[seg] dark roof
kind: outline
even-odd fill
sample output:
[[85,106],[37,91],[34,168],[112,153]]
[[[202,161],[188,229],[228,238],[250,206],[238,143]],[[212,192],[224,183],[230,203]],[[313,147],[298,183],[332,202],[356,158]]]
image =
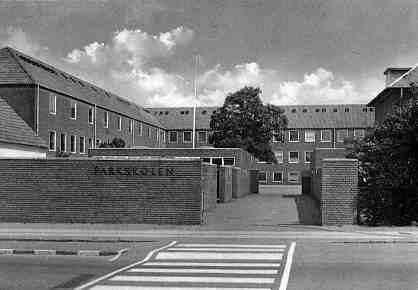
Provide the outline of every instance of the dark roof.
[[52,66],[9,47],[0,49],[0,84],[38,84],[57,91],[71,96],[75,98],[98,106],[111,111],[117,112],[131,118],[145,122],[158,127],[162,127],[161,123],[153,116],[147,112],[141,107],[131,102],[112,93],[58,69]]
[[[418,81],[418,65],[412,68],[411,68],[397,79],[390,84],[389,84],[375,97],[367,104],[373,106],[374,106],[386,97],[390,92],[397,88],[409,88],[411,85],[411,83],[417,83]],[[401,71],[404,68],[400,68]],[[386,73],[387,69],[385,72]]]
[[43,140],[35,134],[35,133],[27,123],[21,118],[18,115],[12,108],[4,99],[0,97],[0,142],[4,142],[8,143],[25,145],[44,148],[47,148],[47,146]]
[[[317,105],[279,106],[284,110],[288,120],[288,128],[369,128],[374,126],[374,108],[361,104],[341,104],[337,105]],[[169,108],[149,108],[147,109],[155,115],[167,129],[191,129],[193,122],[193,107]],[[210,118],[213,112],[218,107],[198,107],[196,110],[196,129],[209,129]]]

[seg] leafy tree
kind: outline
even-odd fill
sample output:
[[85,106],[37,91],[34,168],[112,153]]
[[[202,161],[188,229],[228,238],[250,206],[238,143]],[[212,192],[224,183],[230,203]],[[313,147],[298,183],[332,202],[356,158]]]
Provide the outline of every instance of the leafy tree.
[[361,141],[355,143],[352,155],[360,160],[360,169],[359,173],[360,181],[359,212],[366,224],[373,225],[387,224],[406,225],[418,220],[418,104],[414,101],[399,109],[371,132]]
[[264,105],[260,99],[261,91],[259,88],[245,87],[235,92],[227,95],[223,106],[220,108],[211,116],[210,127],[213,132],[209,140],[215,147],[222,148],[241,148],[251,153],[261,161],[276,162],[276,159],[272,151],[270,143],[273,137],[280,139],[282,138],[282,131],[287,125],[287,118],[283,115],[284,111],[278,107],[273,105]]
[[126,143],[125,142],[123,139],[119,138],[113,138],[113,139],[110,143],[109,141],[105,142],[102,142],[99,146],[99,148],[125,148]]

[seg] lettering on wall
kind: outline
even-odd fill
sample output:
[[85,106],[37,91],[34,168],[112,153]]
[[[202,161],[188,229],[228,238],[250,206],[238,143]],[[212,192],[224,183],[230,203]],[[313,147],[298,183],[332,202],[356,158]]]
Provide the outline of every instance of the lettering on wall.
[[175,176],[175,168],[148,167],[117,167],[107,166],[103,167],[99,166],[95,166],[94,171],[94,175],[109,176]]

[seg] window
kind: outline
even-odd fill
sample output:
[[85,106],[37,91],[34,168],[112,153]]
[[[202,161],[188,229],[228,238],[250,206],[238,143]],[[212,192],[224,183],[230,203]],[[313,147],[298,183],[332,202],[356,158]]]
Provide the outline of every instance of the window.
[[307,130],[306,132],[305,130],[305,142],[315,142],[315,131],[311,130]]
[[289,142],[298,142],[299,140],[299,131],[297,130],[289,130]]
[[275,151],[274,153],[278,163],[283,163],[283,151]]
[[143,128],[142,129],[142,124],[143,123],[139,122],[138,130],[139,136],[142,136]]
[[149,137],[150,131],[148,127],[146,126],[145,125],[144,132],[145,137]]
[[349,108],[345,108],[345,112],[349,112],[350,111]]
[[152,134],[151,127],[148,127],[147,130],[147,136],[151,138],[152,136]]
[[202,162],[206,163],[210,163],[211,162],[211,158],[207,157],[203,157],[205,158],[202,158]]
[[339,109],[335,108],[334,107],[333,112],[338,112],[338,110]]
[[283,181],[283,172],[273,172],[273,179],[272,181],[276,183],[282,183]]
[[291,183],[299,183],[299,172],[289,172],[288,175],[288,182]]
[[345,138],[349,137],[348,136],[348,130],[344,129],[345,130],[337,130],[337,142],[341,143],[344,142]]
[[292,113],[296,113],[297,110],[296,109],[292,109],[291,111]]
[[276,132],[278,131],[273,131],[273,142],[275,143],[279,143],[277,142],[283,143],[284,141],[284,136],[283,131]]
[[56,115],[56,95],[52,94],[50,94],[49,97],[49,113],[55,115]]
[[129,120],[129,124],[128,129],[129,133],[132,133],[133,131],[133,120]]
[[92,138],[89,138],[88,141],[88,145],[91,150],[93,147],[93,142]]
[[177,131],[169,131],[169,143],[177,143],[178,141],[178,136]]
[[183,143],[191,143],[192,141],[192,132],[190,131],[184,131],[183,134]]
[[289,154],[289,163],[298,163],[299,161],[299,152],[297,151],[290,151]]
[[56,151],[56,132],[54,131],[50,131],[49,136],[49,150],[52,151]]
[[76,120],[77,116],[77,103],[75,101],[71,101],[71,108],[70,117],[71,119]]
[[93,112],[93,107],[89,107],[88,114],[88,122],[89,124],[93,124],[94,117]]
[[108,128],[109,126],[109,116],[108,112],[105,111],[104,114],[104,128]]
[[71,153],[76,153],[76,136],[74,135],[70,135],[70,149]]
[[211,158],[211,163],[217,165],[222,165],[222,158],[220,157],[218,158]]
[[365,130],[363,129],[355,129],[354,132],[354,137],[357,138],[364,138],[365,134]]
[[326,108],[322,108],[322,112],[326,112]]
[[311,163],[312,157],[312,151],[305,151],[305,163]]
[[198,142],[201,143],[207,143],[207,132],[205,131],[199,131],[198,134]]
[[264,171],[259,171],[258,176],[259,183],[260,182],[266,182],[267,180],[267,173]]
[[165,144],[166,140],[165,142],[165,131],[161,130],[160,133],[160,137],[161,143]]
[[86,153],[85,148],[85,138],[84,136],[80,136],[79,139],[79,152],[83,154]]
[[101,140],[100,139],[96,139],[96,148],[100,148],[99,147],[101,143]]
[[119,115],[117,118],[117,127],[119,131],[122,130],[122,119]]
[[234,166],[235,164],[235,158],[233,157],[224,157],[223,160],[223,165],[227,165]]
[[61,133],[60,136],[60,151],[62,152],[66,152],[66,135],[65,133]]
[[321,130],[321,142],[331,142],[331,130]]

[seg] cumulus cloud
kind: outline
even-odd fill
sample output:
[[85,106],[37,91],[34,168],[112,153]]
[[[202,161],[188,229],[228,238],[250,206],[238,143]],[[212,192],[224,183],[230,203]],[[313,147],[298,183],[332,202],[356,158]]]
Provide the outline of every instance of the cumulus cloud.
[[323,68],[319,68],[309,74],[305,74],[302,81],[287,81],[279,83],[279,89],[273,93],[269,99],[269,101],[275,104],[283,105],[294,104],[323,104],[346,103],[351,103],[364,102],[364,96],[357,90],[352,82],[344,79],[336,79],[333,73]]
[[41,46],[38,42],[34,40],[24,31],[18,27],[8,27],[6,28],[0,28],[0,47],[9,46],[18,49],[23,52],[32,55],[36,56],[40,56],[46,54],[48,50],[47,47]]

